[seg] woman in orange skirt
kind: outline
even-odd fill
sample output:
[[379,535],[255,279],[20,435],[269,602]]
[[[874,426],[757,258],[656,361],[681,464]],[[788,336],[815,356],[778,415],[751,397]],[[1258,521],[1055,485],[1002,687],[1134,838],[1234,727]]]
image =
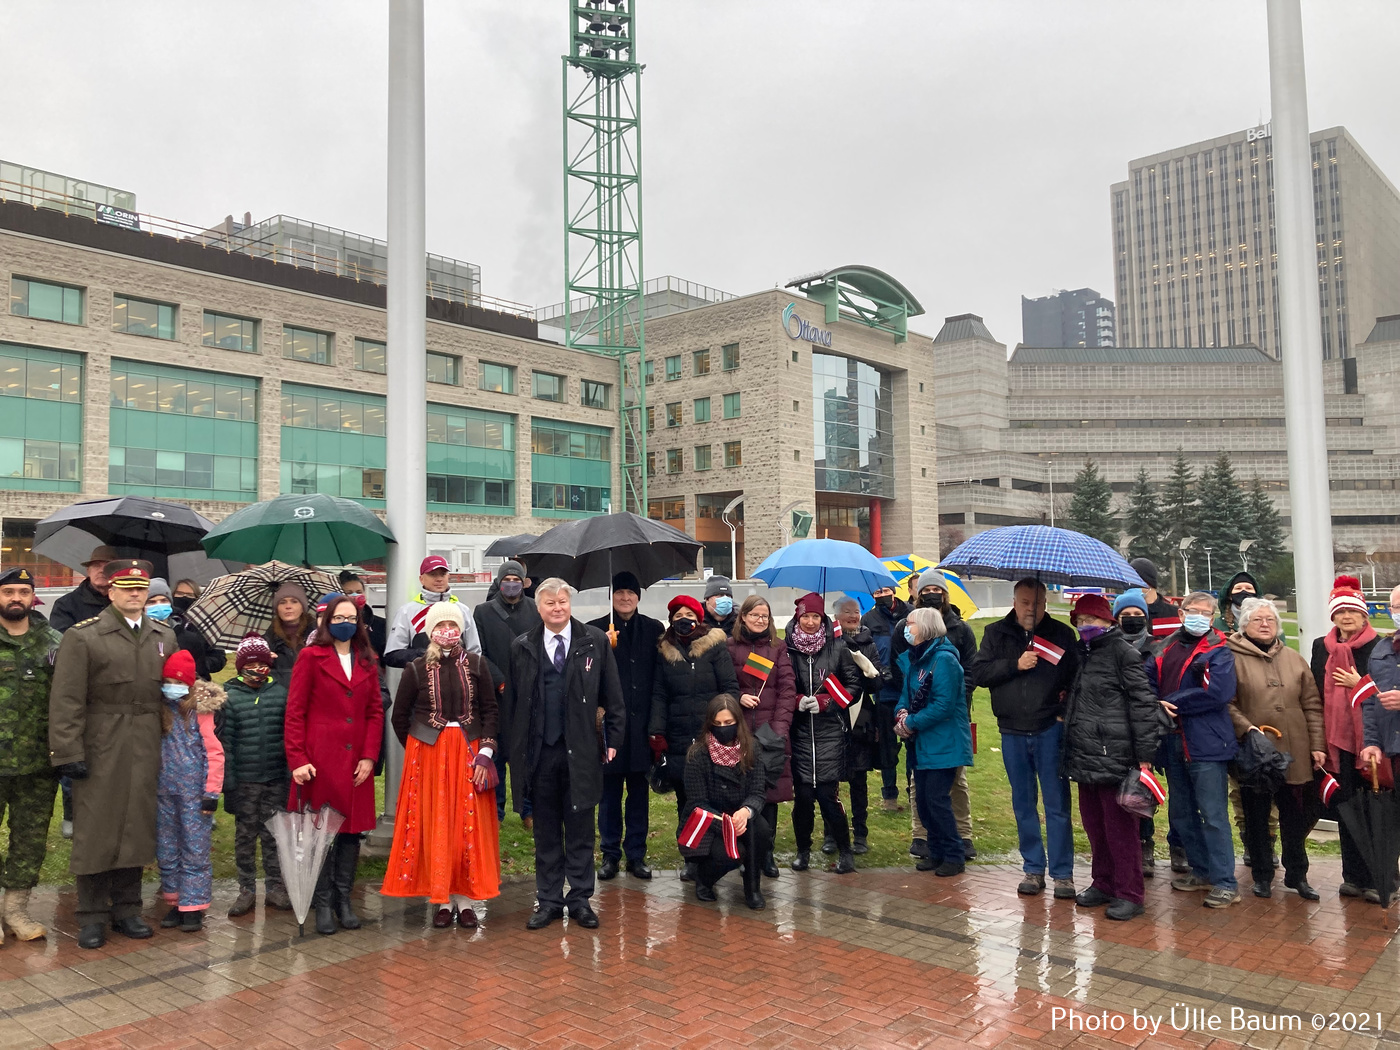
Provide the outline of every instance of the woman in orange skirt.
[[405,667],[396,694],[391,723],[405,750],[392,850],[381,892],[387,896],[422,897],[439,906],[432,925],[444,929],[455,919],[462,927],[476,927],[478,904],[498,895],[500,875],[498,825],[494,790],[497,778],[494,762],[498,717],[496,694],[489,669],[480,655],[465,651],[460,643],[465,623],[459,605],[438,602],[429,607],[425,629],[430,641],[426,655]]

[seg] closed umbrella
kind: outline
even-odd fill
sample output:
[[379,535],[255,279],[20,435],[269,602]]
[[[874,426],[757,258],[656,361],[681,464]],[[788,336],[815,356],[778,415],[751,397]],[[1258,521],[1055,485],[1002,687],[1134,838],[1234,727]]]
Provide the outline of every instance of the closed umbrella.
[[303,810],[277,812],[265,822],[275,841],[283,879],[301,934],[305,933],[304,925],[322,866],[344,821],[344,816],[326,804],[316,814]]
[[141,558],[152,561],[157,574],[170,579],[191,578],[203,584],[217,576],[243,567],[241,563],[209,558],[200,542],[215,524],[183,504],[134,496],[123,496],[75,503],[36,523],[33,552],[80,571],[97,546],[115,547],[118,557]]
[[1337,807],[1337,813],[1348,828],[1371,874],[1382,908],[1388,908],[1396,888],[1396,871],[1400,856],[1400,802],[1394,790],[1379,790],[1376,765],[1371,766],[1371,790],[1361,790]]
[[249,632],[264,634],[270,629],[275,613],[274,594],[283,583],[292,582],[301,586],[313,603],[322,595],[339,590],[338,579],[330,572],[276,562],[270,563],[223,576],[213,580],[187,612],[187,622],[201,632],[211,645],[228,650],[235,649]]
[[1032,576],[1044,583],[1075,587],[1104,587],[1111,588],[1146,587],[1145,583],[1122,556],[1100,541],[1080,533],[1046,526],[1007,526],[990,529],[974,535],[943,558],[940,564],[944,569],[965,576],[979,576],[1011,580]]
[[771,587],[789,587],[822,594],[836,591],[861,592],[868,593],[881,587],[894,587],[897,582],[888,568],[864,547],[851,542],[829,539],[810,539],[798,541],[775,551],[751,574]]
[[383,557],[394,535],[377,516],[357,502],[344,498],[317,493],[284,495],[242,508],[212,528],[202,541],[208,554],[255,564],[275,560],[292,564],[338,566]]

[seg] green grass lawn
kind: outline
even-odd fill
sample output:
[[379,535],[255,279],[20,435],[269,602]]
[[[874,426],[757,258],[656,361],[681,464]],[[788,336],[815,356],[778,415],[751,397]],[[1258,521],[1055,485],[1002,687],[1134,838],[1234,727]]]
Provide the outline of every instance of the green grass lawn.
[[[1000,739],[986,689],[975,691],[973,717],[978,727],[978,753],[968,774],[972,806],[973,835],[980,862],[1020,862],[1009,787],[1000,753]],[[862,867],[885,867],[909,864],[910,817],[904,791],[903,752],[901,748],[900,801],[905,808],[899,813],[885,813],[880,802],[881,777],[877,771],[868,775],[871,809],[868,820],[870,853],[856,861]],[[675,796],[652,795],[648,861],[657,868],[675,868],[681,863],[675,838]],[[500,838],[503,876],[533,873],[533,844],[531,835],[508,807]],[[41,873],[42,883],[68,883],[69,843],[60,836],[60,808],[57,804],[50,830],[48,854]],[[236,875],[233,857],[233,817],[221,809],[216,813],[213,843],[214,878],[232,878]],[[788,803],[781,806],[775,852],[782,858],[789,858],[796,852]],[[365,857],[360,864],[362,877],[383,874],[385,859]],[[1158,856],[1165,857],[1166,806],[1156,816]],[[1309,852],[1315,855],[1339,855],[1337,843],[1308,842]],[[1078,823],[1076,804],[1075,829],[1076,854],[1087,855],[1088,844]],[[970,621],[979,639],[989,619]],[[0,848],[8,847],[8,829],[0,834]],[[849,792],[843,784],[842,797],[849,813]],[[382,810],[383,779],[376,782]],[[817,847],[820,843],[821,826],[818,814]]]

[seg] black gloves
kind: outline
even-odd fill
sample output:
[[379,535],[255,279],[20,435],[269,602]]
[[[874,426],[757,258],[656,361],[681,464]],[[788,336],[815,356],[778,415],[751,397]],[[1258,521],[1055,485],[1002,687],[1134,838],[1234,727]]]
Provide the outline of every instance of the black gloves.
[[56,774],[60,777],[67,777],[73,780],[85,780],[89,775],[88,767],[84,761],[68,763],[55,767]]

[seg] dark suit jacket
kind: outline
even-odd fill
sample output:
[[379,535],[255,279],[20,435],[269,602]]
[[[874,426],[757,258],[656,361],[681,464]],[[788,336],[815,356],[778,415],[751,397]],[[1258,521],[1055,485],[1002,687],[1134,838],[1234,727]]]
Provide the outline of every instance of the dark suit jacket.
[[604,632],[612,621],[619,633],[618,645],[614,652],[627,714],[626,732],[620,743],[610,740],[618,749],[617,758],[605,768],[605,774],[646,773],[651,766],[651,755],[647,738],[658,642],[665,630],[665,625],[653,618],[637,612],[625,626],[620,617],[606,615],[588,623]]
[[[602,765],[597,730],[598,709],[604,712],[603,727],[611,747],[622,741],[626,725],[626,714],[616,662],[604,632],[575,619],[571,620],[571,642],[565,665],[566,695],[564,742],[567,746],[572,810],[577,811],[595,807],[602,795]],[[539,685],[545,627],[542,623],[512,641],[502,724],[506,726],[514,807],[519,813],[531,792],[543,740],[544,712]]]

